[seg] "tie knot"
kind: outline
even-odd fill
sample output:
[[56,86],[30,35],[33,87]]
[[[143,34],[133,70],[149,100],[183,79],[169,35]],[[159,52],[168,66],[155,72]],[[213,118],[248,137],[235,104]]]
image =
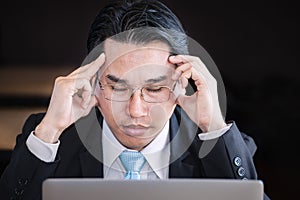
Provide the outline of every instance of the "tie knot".
[[[125,150],[125,151],[122,152],[119,157],[126,171],[125,179],[139,179],[139,172],[140,172],[146,161],[146,160],[142,154],[140,152],[130,151]],[[137,176],[138,178],[135,178],[131,176]]]

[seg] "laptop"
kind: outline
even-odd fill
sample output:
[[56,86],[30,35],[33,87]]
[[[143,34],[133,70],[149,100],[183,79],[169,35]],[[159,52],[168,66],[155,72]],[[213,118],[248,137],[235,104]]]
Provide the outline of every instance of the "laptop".
[[179,179],[157,180],[107,180],[96,178],[52,178],[44,181],[42,188],[42,200],[114,200],[197,200],[263,200],[263,183],[259,180],[244,180],[222,179]]

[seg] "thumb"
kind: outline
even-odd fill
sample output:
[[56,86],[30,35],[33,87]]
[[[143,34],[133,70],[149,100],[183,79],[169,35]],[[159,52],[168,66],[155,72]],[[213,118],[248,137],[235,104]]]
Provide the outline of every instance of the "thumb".
[[181,107],[183,108],[185,104],[184,104],[186,96],[182,94],[180,94],[176,99],[176,104],[177,104]]

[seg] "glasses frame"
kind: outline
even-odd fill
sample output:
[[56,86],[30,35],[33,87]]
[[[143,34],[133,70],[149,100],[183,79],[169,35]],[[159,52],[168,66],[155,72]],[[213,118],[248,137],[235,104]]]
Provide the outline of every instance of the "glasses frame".
[[[141,94],[142,95],[140,95],[145,102],[150,103],[160,103],[167,102],[170,98],[171,93],[173,93],[176,85],[177,81],[175,81],[171,89],[169,86],[163,85],[158,85],[154,87],[163,87],[168,89],[169,91],[169,95],[167,100],[157,102],[147,101],[144,98],[143,90],[146,86],[147,87],[151,86],[151,84],[142,86],[143,87],[137,87],[133,88],[127,87],[128,90],[129,88],[130,94],[131,94],[127,100],[113,100],[109,98],[107,98],[104,94],[104,98],[110,101],[115,102],[125,102],[129,100],[136,91],[140,90]],[[101,90],[104,90],[104,87],[107,86],[112,86],[115,84],[104,84],[100,82],[102,81],[98,81],[99,85]]]

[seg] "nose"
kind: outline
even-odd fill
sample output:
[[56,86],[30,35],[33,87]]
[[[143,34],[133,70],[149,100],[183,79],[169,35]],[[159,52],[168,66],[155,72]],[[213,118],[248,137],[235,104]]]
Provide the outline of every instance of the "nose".
[[130,100],[129,101],[129,113],[132,118],[138,118],[142,117],[147,116],[148,109],[147,108],[146,102],[144,101],[142,96],[141,91],[135,91],[132,95]]

